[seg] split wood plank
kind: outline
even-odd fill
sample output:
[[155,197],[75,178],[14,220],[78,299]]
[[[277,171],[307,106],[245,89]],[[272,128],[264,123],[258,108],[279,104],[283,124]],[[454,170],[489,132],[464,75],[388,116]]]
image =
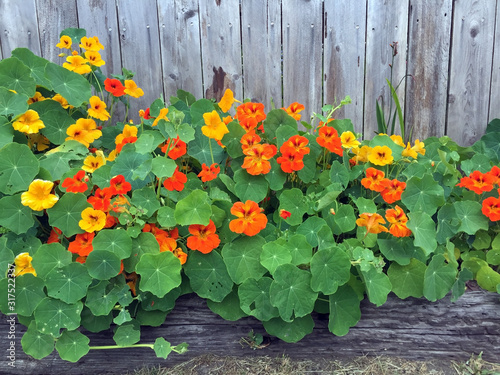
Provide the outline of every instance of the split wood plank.
[[244,79],[243,96],[237,99],[249,99],[253,102],[260,102],[264,104],[266,111],[271,110],[271,100],[277,108],[283,107],[282,98],[281,55],[281,0],[267,0],[259,2],[243,0],[241,6],[242,53],[243,57],[243,75]]
[[410,0],[410,10],[408,64],[408,77],[406,83],[406,112],[405,119],[407,136],[413,128],[412,139],[422,140],[432,136],[439,137],[445,135],[448,79],[448,71],[450,59],[449,53],[451,40],[452,6],[453,0],[426,1]]
[[35,0],[27,0],[22,2],[15,0],[5,0],[0,2],[0,23],[2,26],[2,33],[0,37],[1,42],[0,58],[6,58],[11,56],[11,52],[16,48],[22,47],[30,49],[35,54],[40,56],[41,52],[39,30],[38,32],[37,9]]
[[488,120],[489,101],[484,95],[485,91],[489,94],[489,89],[491,82],[491,76],[495,22],[495,15],[496,3],[488,0],[454,1],[454,12],[450,77],[450,83],[448,101],[447,134],[460,145],[465,146],[471,145],[484,134]]
[[[153,343],[157,337],[164,337],[174,345],[184,342],[189,344],[189,351],[182,355],[171,353],[167,360],[156,358],[153,350],[145,348],[102,350],[92,350],[77,363],[63,362],[56,352],[38,362],[24,354],[21,349],[20,338],[26,329],[18,324],[16,328],[16,373],[7,368],[7,361],[0,361],[0,373],[21,374],[25,375],[32,374],[49,373],[54,375],[72,373],[122,373],[146,366],[172,366],[203,354],[215,354],[249,358],[262,355],[275,357],[286,355],[294,359],[308,359],[315,358],[338,359],[355,356],[372,355],[396,356],[414,360],[447,359],[468,360],[471,354],[477,355],[483,352],[483,359],[496,362],[500,356],[500,298],[498,294],[481,291],[468,291],[457,301],[452,303],[448,297],[433,303],[424,299],[408,298],[402,301],[390,293],[387,303],[378,307],[365,300],[361,303],[362,320],[344,336],[339,338],[328,331],[328,315],[313,313],[315,324],[314,332],[297,343],[289,344],[266,334],[260,322],[250,316],[233,322],[224,320],[210,311],[203,300],[193,295],[182,296],[164,323],[158,327],[141,327],[141,343]],[[264,350],[254,350],[239,341],[251,331],[263,334],[268,345]],[[91,340],[90,345],[114,345],[111,331],[94,334],[86,332]],[[0,318],[0,333],[5,336],[9,328],[6,316]],[[0,340],[0,350],[6,351],[7,340]]]
[[363,132],[363,127],[365,63],[366,6],[366,0],[357,0],[346,2],[324,2],[324,9],[325,29],[324,34],[324,104],[337,104],[349,94],[353,102],[334,113],[334,118],[344,118],[351,119],[356,132]]
[[219,101],[227,87],[232,90],[236,98],[243,98],[241,46],[240,21],[239,0],[213,0],[211,1],[201,1],[199,5],[201,25],[201,38],[203,67],[204,89],[204,97]]
[[[386,122],[389,117],[389,109],[392,98],[386,79],[391,79],[391,64],[393,51],[389,45],[398,42],[398,53],[395,58],[392,74],[392,81],[394,88],[402,78],[404,80],[397,91],[403,112],[405,105],[404,95],[405,91],[406,59],[408,21],[409,1],[368,0],[367,15],[366,62],[364,117],[364,129],[363,134],[366,139],[371,139],[378,131],[376,116],[376,101],[383,99]],[[400,127],[397,119],[395,129]],[[392,105],[392,116],[396,107]]]
[[198,99],[203,97],[203,84],[201,51],[200,28],[200,20],[198,0],[179,0],[181,1],[169,2],[158,1],[158,7],[159,27],[161,47],[163,78],[166,102],[172,96],[176,95],[178,88],[191,93]]
[[162,64],[160,48],[158,25],[158,20],[155,0],[143,0],[140,5],[134,0],[117,0],[118,9],[117,10],[121,44],[121,52],[122,66],[137,73],[133,78],[134,82],[144,91],[144,95],[140,98],[130,98],[130,106],[129,117],[137,123],[139,120],[138,109],[146,109],[155,100],[161,96],[163,92],[162,71]]

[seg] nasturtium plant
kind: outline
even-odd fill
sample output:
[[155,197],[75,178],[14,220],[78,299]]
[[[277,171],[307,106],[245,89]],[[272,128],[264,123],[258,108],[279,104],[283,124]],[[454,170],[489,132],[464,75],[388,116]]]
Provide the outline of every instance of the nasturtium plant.
[[[324,106],[309,123],[301,120],[302,104],[295,102],[284,108],[265,109],[264,104],[236,98],[228,88],[220,99],[198,98],[182,90],[167,100],[159,98],[138,113],[129,113],[130,102],[145,95],[128,70],[105,77],[100,67],[105,64],[102,45],[97,36],[87,36],[85,29],[63,29],[58,46],[66,60],[61,67],[21,47],[0,62],[0,289],[15,290],[0,297],[0,311],[5,314],[16,313],[20,322],[28,327],[21,341],[24,352],[38,360],[57,350],[61,358],[74,363],[93,349],[149,347],[161,358],[188,350],[186,342],[174,345],[161,336],[146,344],[141,336],[141,326],[161,326],[181,295],[190,294],[207,300],[208,308],[225,319],[234,321],[249,315],[261,321],[266,332],[288,342],[296,342],[314,330],[313,313],[327,314],[329,331],[343,337],[361,319],[360,300],[380,306],[393,294],[399,298],[458,299],[472,280],[489,292],[500,293],[500,236],[497,229],[500,218],[500,119],[492,120],[481,139],[469,147],[460,147],[448,137],[413,140],[392,134],[379,134],[364,140],[349,119],[333,119],[334,112],[351,100]],[[107,331],[117,345],[90,347],[88,333]]]

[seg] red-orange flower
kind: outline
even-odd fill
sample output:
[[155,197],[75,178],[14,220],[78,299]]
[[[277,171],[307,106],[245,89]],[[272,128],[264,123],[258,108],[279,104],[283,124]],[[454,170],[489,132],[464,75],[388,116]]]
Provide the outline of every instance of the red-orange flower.
[[298,113],[305,109],[304,105],[301,104],[297,102],[293,102],[288,108],[283,108],[287,113],[297,121],[301,119],[301,114]]
[[89,179],[86,174],[84,170],[80,170],[71,178],[72,177],[65,178],[65,179],[61,185],[64,188],[66,188],[66,192],[78,193],[79,192],[83,193],[84,192],[88,189],[88,187],[86,183]]
[[403,192],[406,187],[406,183],[395,179],[391,180],[387,179],[383,179],[382,184],[386,187],[381,191],[381,195],[385,202],[391,204],[395,202],[400,200]]
[[217,163],[213,163],[209,168],[204,162],[202,165],[202,171],[197,176],[201,178],[202,182],[205,182],[213,180],[217,178],[218,173],[220,173],[220,167]]
[[117,223],[118,225],[118,218],[107,213],[106,216],[106,222],[104,228],[106,229],[114,227]]
[[255,131],[250,131],[245,134],[244,134],[240,140],[242,151],[245,153],[246,150],[257,144],[261,141],[261,137],[256,134]]
[[287,211],[288,210],[281,209],[279,214],[281,218],[286,220],[287,218],[291,217],[291,212]]
[[285,149],[290,148],[294,150],[294,151],[302,156],[309,154],[310,150],[307,146],[309,141],[306,137],[298,135],[294,135],[284,142],[280,148],[280,151],[282,154]]
[[331,152],[341,156],[343,155],[343,151],[341,139],[338,134],[337,130],[335,128],[325,125],[320,128],[319,127],[318,136],[316,139],[319,145],[326,148]]
[[253,175],[266,174],[270,171],[271,167],[269,160],[276,154],[277,150],[274,145],[264,144],[257,144],[246,150],[245,151],[245,156],[243,165],[242,163],[242,168],[246,169],[249,174]]
[[122,139],[121,143],[117,144],[116,147],[116,152],[119,153],[120,153],[124,145],[125,146],[127,144],[136,142],[138,138],[135,136],[130,136],[132,137],[127,137],[123,139]]
[[123,96],[125,88],[122,83],[118,79],[114,79],[106,78],[104,81],[105,86],[105,90],[112,94],[113,96],[118,97]]
[[171,140],[170,138],[166,140],[165,144],[164,145],[161,149],[162,152],[167,153],[167,149],[169,150],[168,153],[168,157],[169,157],[174,160],[186,154],[187,150],[186,143],[182,141],[179,137],[176,138]]
[[280,164],[282,170],[287,173],[292,173],[292,172],[301,170],[304,167],[303,156],[295,151],[292,147],[287,147],[281,150],[282,155],[276,159],[277,163]]
[[372,233],[377,234],[383,232],[388,232],[387,228],[382,225],[386,223],[384,219],[380,214],[374,213],[362,213],[356,221],[357,226],[363,226],[367,228],[367,234]]
[[232,232],[239,233],[243,233],[248,236],[253,236],[257,234],[266,227],[268,221],[266,215],[262,213],[263,209],[259,207],[257,203],[248,199],[245,203],[239,202],[234,203],[231,209],[231,214],[237,217],[229,223],[229,227]]
[[459,181],[461,182],[455,186],[464,187],[473,191],[477,194],[481,194],[485,192],[491,191],[496,180],[495,176],[491,174],[485,173],[484,174],[479,171],[473,171],[468,177],[464,177]]
[[396,205],[395,209],[388,209],[385,216],[387,220],[390,224],[389,232],[393,235],[397,237],[406,237],[412,234],[411,230],[406,226],[408,219],[405,213],[400,207]]
[[179,172],[179,168],[177,166],[172,177],[170,177],[165,179],[163,183],[163,185],[167,190],[171,191],[175,190],[177,191],[181,191],[184,189],[184,185],[187,181],[187,176],[181,172]]
[[107,212],[111,207],[111,203],[112,191],[110,187],[101,189],[97,188],[93,196],[88,197],[87,200],[93,207],[96,210]]
[[110,189],[111,195],[124,194],[128,193],[131,189],[131,184],[125,180],[124,176],[122,175],[118,175],[113,177],[110,181]]
[[187,238],[187,247],[192,250],[197,250],[205,254],[210,253],[211,251],[219,246],[220,242],[219,236],[215,233],[216,229],[215,225],[211,219],[207,226],[195,224],[189,226],[188,230],[192,236]]
[[493,166],[490,171],[487,172],[487,174],[492,176],[494,177],[494,181],[493,184],[498,185],[500,184],[500,168],[497,166]]
[[177,248],[173,250],[173,254],[178,258],[181,264],[182,265],[186,263],[187,259],[187,254],[183,252],[181,248]]
[[384,178],[385,176],[384,172],[380,170],[371,167],[366,169],[366,177],[361,180],[361,184],[367,189],[378,192],[382,192],[386,187],[385,183],[389,180]]
[[486,216],[492,221],[496,221],[500,220],[500,198],[491,197],[487,197],[482,203],[482,213]]
[[236,112],[236,117],[243,128],[248,132],[254,129],[260,121],[262,121],[266,118],[266,114],[264,112],[264,104],[260,103],[247,102],[237,107]]
[[59,237],[62,233],[63,232],[59,229],[53,226],[50,234],[46,243],[48,244],[53,243],[59,243],[60,241],[60,237]]
[[68,250],[73,253],[77,254],[80,256],[88,256],[93,249],[92,241],[93,241],[95,235],[94,231],[90,233],[86,232],[85,233],[76,235],[74,240],[69,243]]

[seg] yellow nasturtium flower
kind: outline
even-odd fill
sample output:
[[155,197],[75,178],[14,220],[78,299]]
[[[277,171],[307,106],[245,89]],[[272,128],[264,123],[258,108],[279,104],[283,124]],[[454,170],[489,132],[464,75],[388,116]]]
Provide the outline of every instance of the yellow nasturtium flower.
[[91,65],[97,66],[99,67],[105,65],[105,61],[103,60],[102,59],[100,53],[95,51],[88,51],[84,53],[85,57]]
[[226,133],[230,133],[226,125],[220,118],[219,114],[214,110],[212,112],[203,114],[203,116],[206,125],[201,128],[203,134],[209,138],[211,138],[220,141]]
[[34,144],[36,147],[37,151],[43,151],[49,148],[50,142],[50,140],[46,138],[46,137],[39,133],[35,133],[37,134],[29,134],[28,137],[28,147],[33,148]]
[[23,133],[28,134],[33,134],[38,133],[40,129],[45,128],[45,126],[43,122],[36,111],[30,109],[26,112],[17,118],[12,124],[14,129]]
[[340,137],[343,149],[344,148],[357,148],[360,144],[361,143],[357,140],[355,135],[350,131],[346,131],[342,133]]
[[90,107],[88,110],[88,114],[92,117],[96,118],[103,121],[107,121],[109,119],[110,115],[106,109],[106,103],[101,100],[98,96],[93,96],[89,99],[89,103]]
[[401,136],[399,135],[391,135],[390,137],[393,142],[398,145],[402,147],[405,147],[405,145]]
[[53,207],[59,199],[55,194],[51,194],[52,189],[54,184],[52,181],[47,181],[39,179],[35,179],[29,186],[27,191],[21,194],[21,203],[35,211],[39,211]]
[[91,37],[87,37],[85,36],[81,38],[80,44],[79,46],[87,51],[97,52],[98,51],[102,49],[104,49],[104,47],[99,41],[98,37],[97,36]]
[[46,99],[41,93],[37,91],[34,96],[27,100],[28,105],[33,104],[31,103],[42,101]]
[[125,88],[124,92],[132,97],[137,98],[138,98],[144,95],[144,93],[142,89],[138,87],[136,83],[132,80],[125,80],[124,83]]
[[227,113],[230,109],[234,102],[236,102],[241,103],[241,102],[235,99],[233,93],[230,89],[226,89],[223,95],[223,96],[218,104],[220,109],[223,111],[221,112]]
[[32,259],[28,252],[24,252],[17,255],[14,260],[15,266],[14,272],[14,276],[16,277],[29,273],[34,274],[32,275],[37,276],[36,272],[31,263]]
[[52,97],[52,100],[59,102],[64,109],[73,108],[73,106],[69,105],[68,101],[63,97],[59,94],[57,94]]
[[82,220],[79,221],[79,227],[89,233],[103,229],[106,223],[106,213],[100,210],[96,210],[90,207],[84,209],[81,214]]
[[99,150],[96,151],[96,156],[91,155],[87,156],[82,167],[82,169],[89,173],[93,173],[96,170],[102,166],[106,164],[106,158],[104,155],[103,151]]
[[79,74],[84,74],[89,73],[92,71],[91,66],[87,64],[87,60],[81,56],[80,55],[76,55],[74,56],[68,56],[66,60],[68,61],[64,63],[63,62],[63,67],[69,70]]
[[98,138],[102,136],[102,132],[98,129],[97,130],[97,125],[93,119],[79,118],[76,123],[71,125],[67,128],[66,132],[68,136],[65,140],[75,140],[81,143],[87,147],[92,143]]
[[411,145],[408,141],[408,143],[406,147],[402,152],[402,156],[405,157],[410,157],[416,159],[418,155],[416,151],[412,149]]
[[137,127],[126,124],[123,129],[122,133],[116,136],[115,139],[115,144],[118,145],[122,143],[125,138],[133,137],[137,137],[138,128]]
[[61,36],[60,41],[58,44],[56,44],[57,47],[63,49],[71,49],[72,43],[72,38],[66,35],[62,35],[64,36]]
[[373,147],[368,156],[368,161],[375,165],[384,166],[392,163],[394,159],[392,155],[392,150],[387,146],[376,146],[374,147]]
[[168,111],[169,111],[168,108],[163,108],[161,109],[159,114],[154,121],[152,125],[153,126],[157,126],[158,122],[162,119],[168,121],[169,121],[167,117]]
[[424,142],[419,141],[419,139],[418,138],[415,142],[415,144],[412,148],[413,150],[422,155],[425,155],[425,146]]

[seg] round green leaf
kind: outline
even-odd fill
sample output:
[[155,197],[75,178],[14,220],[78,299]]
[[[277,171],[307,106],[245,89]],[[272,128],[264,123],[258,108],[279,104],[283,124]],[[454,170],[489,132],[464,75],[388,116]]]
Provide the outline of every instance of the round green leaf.
[[51,354],[54,349],[54,338],[48,334],[41,333],[37,330],[35,321],[32,321],[29,326],[28,329],[23,336],[21,340],[21,344],[24,352],[28,355],[36,359],[41,359]]
[[282,109],[274,109],[269,111],[263,123],[265,134],[268,139],[274,139],[276,136],[276,131],[281,127],[287,126],[293,129],[296,134],[298,130],[297,121],[290,116]]
[[[205,163],[206,165],[210,165],[214,162],[219,163],[223,160],[225,155],[225,151],[219,146],[215,140],[212,140],[204,135],[200,130],[199,130],[194,133],[195,139],[189,143],[189,147],[187,151],[188,155],[189,155],[198,160],[200,164]],[[193,121],[193,125],[195,124]]]
[[136,313],[135,319],[140,325],[145,326],[158,327],[162,325],[165,321],[166,317],[169,312],[158,310],[147,311],[140,309]]
[[80,332],[75,330],[71,331],[66,330],[62,333],[61,337],[57,341],[55,347],[61,358],[62,359],[71,362],[77,362],[81,358],[88,353],[90,349],[89,344],[90,341],[89,338]]
[[137,238],[132,238],[132,252],[131,256],[123,260],[125,271],[130,272],[135,272],[137,263],[138,263],[142,256],[142,255],[147,253],[156,254],[160,253],[160,248],[158,242],[152,233],[144,232],[141,232]]
[[233,287],[233,282],[229,275],[225,264],[219,252],[213,251],[208,254],[203,254],[197,251],[190,251],[184,270],[190,281],[193,291],[203,298],[207,298],[216,302],[221,302],[231,291]]
[[[44,290],[44,285],[43,281],[32,274],[25,274],[15,278],[15,285],[12,279],[5,278],[0,281],[0,290],[6,291],[0,295],[0,310],[6,313],[14,313],[25,316],[30,316],[33,312],[40,301],[46,297]],[[15,305],[9,304],[9,296],[15,295]]]
[[69,237],[84,232],[79,226],[79,222],[82,218],[81,214],[83,210],[89,207],[93,207],[88,203],[85,195],[81,193],[68,193],[63,195],[53,207],[47,210],[49,218],[49,224],[53,227],[59,228],[65,236]]
[[307,219],[297,228],[296,233],[301,234],[305,236],[307,241],[314,247],[318,246],[322,239],[319,235],[319,231],[323,229],[323,227],[327,227],[326,234],[323,230],[323,238],[331,238],[333,237],[332,233],[327,224],[325,220],[316,216],[312,216]]
[[433,302],[444,297],[450,290],[455,282],[457,271],[456,267],[452,264],[446,262],[445,257],[441,254],[436,254],[429,263],[424,276],[424,282],[423,291],[424,297]]
[[27,48],[17,48],[12,51],[12,56],[18,58],[25,66],[29,68],[31,72],[30,75],[36,80],[36,85],[45,87],[50,90],[52,87],[50,83],[45,76],[45,68],[49,61],[45,59],[36,55],[31,51]]
[[132,199],[131,203],[138,208],[145,210],[144,214],[143,216],[147,217],[151,217],[161,206],[159,202],[155,192],[151,187],[144,187],[144,188],[133,191],[132,195]]
[[30,98],[34,96],[36,89],[36,81],[30,76],[31,70],[18,59],[14,57],[10,57],[0,61],[0,86],[16,92],[20,94],[24,94]]
[[296,318],[290,322],[284,321],[279,318],[274,318],[270,320],[262,322],[266,331],[271,335],[275,336],[284,341],[290,343],[295,343],[299,341],[307,335],[313,332],[314,322],[311,316],[307,314],[307,316]]
[[173,208],[166,206],[162,206],[157,212],[157,220],[161,227],[172,228],[176,226],[177,224],[176,220],[174,215],[175,211]]
[[93,250],[89,255],[86,260],[85,264],[87,267],[88,272],[90,276],[98,280],[107,280],[119,274],[121,267],[121,261],[118,255],[110,251],[104,250]]
[[335,293],[338,287],[349,281],[351,274],[350,272],[351,266],[350,258],[344,251],[337,247],[331,247],[319,251],[312,257],[310,270],[312,275],[311,282],[311,287],[313,291],[322,293],[328,295]]
[[274,275],[274,280],[270,288],[270,300],[272,305],[278,308],[281,318],[287,322],[291,322],[294,318],[302,317],[312,312],[318,293],[313,291],[310,286],[311,280],[311,274],[290,264],[283,264],[276,269]]
[[290,212],[291,216],[285,220],[288,224],[292,226],[297,225],[302,223],[303,216],[308,209],[308,205],[305,203],[304,198],[302,191],[297,188],[293,188],[289,190],[284,190],[282,194],[279,197],[280,205],[278,209],[279,210],[283,209]]
[[330,331],[337,336],[345,336],[349,331],[349,329],[357,324],[361,317],[360,305],[360,301],[357,294],[350,285],[346,284],[339,287],[335,293],[329,296],[329,322],[328,327]]
[[288,246],[290,253],[292,256],[292,264],[297,266],[301,264],[308,264],[312,257],[312,247],[309,243],[304,235],[300,234],[296,234],[288,238]]
[[[4,87],[0,87],[0,115],[16,117],[24,113],[28,110],[28,106],[27,102],[29,98],[27,95],[13,92],[8,89]],[[9,122],[9,124],[12,130],[12,126]]]
[[1,192],[7,195],[11,195],[17,192],[27,190],[30,184],[38,173],[39,171],[39,164],[38,160],[33,154],[28,146],[16,143],[10,143],[0,149],[0,192]]
[[93,240],[92,243],[93,247],[93,251],[100,250],[106,250],[111,252],[115,254],[119,259],[123,259],[127,258],[131,255],[132,249],[132,240],[125,230],[121,228],[115,229],[107,229],[101,230]]
[[460,221],[460,226],[458,231],[466,233],[470,235],[474,235],[479,229],[488,230],[489,226],[489,221],[487,217],[481,211],[482,207],[479,202],[469,201],[458,201],[453,204],[457,216]]
[[66,266],[72,262],[72,254],[59,243],[53,243],[49,244],[44,244],[33,254],[32,265],[37,272],[37,276],[45,280],[47,276],[52,270],[60,268]]
[[[280,166],[274,158],[270,160],[271,168],[270,172],[264,175],[265,179],[269,182],[269,188],[272,190],[278,191],[282,189],[287,177],[287,173],[283,172]],[[241,151],[241,145],[238,140],[238,145]],[[238,127],[242,128],[239,124]]]
[[152,181],[152,177],[149,173],[151,166],[151,161],[152,157],[151,154],[141,154],[135,151],[135,147],[132,145],[125,145],[130,147],[124,147],[120,153],[116,158],[114,163],[111,168],[111,176],[122,175],[124,176],[125,180],[131,183],[132,190],[140,189]]
[[69,104],[78,107],[89,100],[92,94],[91,90],[91,86],[87,79],[79,74],[68,70],[54,63],[48,63],[45,69],[45,73],[46,77],[51,83],[54,91],[60,94],[67,100]]
[[241,169],[236,171],[234,175],[235,187],[235,191],[237,196],[240,200],[244,202],[248,200],[251,200],[255,202],[259,202],[263,200],[266,196],[268,191],[268,183],[263,175],[254,176],[247,173],[246,170]]
[[403,204],[405,204],[410,211],[421,211],[426,213],[429,215],[433,215],[437,210],[441,206],[445,203],[444,196],[444,189],[430,174],[426,174],[423,178],[413,177],[407,181],[406,190],[402,193],[401,200]]
[[417,256],[416,252],[423,254],[419,248],[414,246],[413,241],[408,237],[404,237],[398,238],[392,237],[385,239],[381,238],[377,238],[377,243],[381,252],[385,257],[388,261],[394,261],[401,265],[408,265],[411,258],[416,258]]
[[117,316],[113,319],[113,323],[117,325],[121,325],[132,320],[132,318],[128,310],[124,309],[121,309]]
[[248,315],[240,309],[240,302],[236,288],[233,288],[233,291],[226,296],[221,302],[215,302],[207,299],[207,305],[211,311],[217,314],[226,320],[231,321],[236,321]]
[[31,209],[28,207],[21,204],[21,194],[17,194],[10,196],[6,196],[0,199],[0,226],[7,228],[17,234],[25,233],[33,226],[34,222]]
[[479,286],[484,289],[493,292],[497,291],[497,287],[500,283],[500,274],[492,269],[491,267],[482,266],[477,273],[476,278]]
[[412,232],[415,238],[414,243],[415,246],[419,246],[425,253],[425,255],[429,255],[435,251],[437,247],[435,222],[430,215],[424,212],[410,212],[408,214],[409,220],[407,226]]
[[13,251],[7,246],[7,239],[4,235],[3,237],[0,237],[0,275],[6,275],[8,270],[14,262],[14,258],[15,258]]
[[260,255],[260,263],[273,275],[277,267],[283,264],[291,263],[292,257],[286,240],[282,238],[278,238],[277,240],[271,242],[265,243],[262,247],[262,251]]
[[12,141],[14,137],[14,130],[11,123],[9,121],[6,117],[2,116],[0,116],[0,149],[6,145],[12,142]]
[[208,195],[206,192],[199,190],[193,190],[189,195],[177,202],[174,215],[176,220],[179,225],[191,225],[193,224],[208,225],[212,214],[211,206],[208,202]]
[[396,263],[392,263],[388,269],[387,274],[392,285],[392,291],[401,299],[405,299],[409,297],[421,298],[423,295],[424,278],[426,269],[427,268],[425,264],[416,259],[412,258],[407,265],[400,265]]
[[262,277],[257,280],[252,278],[247,279],[238,287],[238,294],[240,302],[240,306],[242,311],[247,314],[255,317],[259,320],[264,322],[276,317],[279,317],[279,312],[277,308],[271,305],[269,293],[270,287],[273,280],[268,277]]
[[103,316],[108,315],[119,300],[119,289],[113,288],[113,284],[106,280],[104,280],[89,288],[88,287],[87,296],[85,300],[85,304],[94,316]]
[[171,352],[172,351],[170,343],[162,337],[158,337],[155,341],[153,348],[158,358],[161,358],[166,359]]
[[43,100],[32,104],[29,108],[36,111],[39,115],[45,126],[40,132],[49,139],[53,144],[59,145],[63,143],[68,136],[66,132],[67,128],[76,122],[58,102],[53,100]]
[[53,336],[59,336],[61,329],[65,328],[69,330],[76,330],[80,325],[80,316],[83,306],[82,302],[78,302],[74,304],[68,304],[60,300],[47,297],[39,303],[34,312],[37,330],[45,334],[49,334]]
[[88,287],[91,283],[92,279],[89,275],[85,266],[82,264],[74,262],[62,267],[53,269],[46,277],[45,282],[47,289],[47,295],[51,297],[59,299],[69,304],[74,303],[86,296]]
[[176,169],[177,165],[174,160],[165,158],[166,157],[155,157],[152,161],[152,171],[158,178],[171,177]]
[[454,205],[450,204],[445,204],[439,209],[437,217],[437,234],[436,238],[439,243],[442,244],[446,243],[447,239],[449,239],[456,235],[461,224],[455,210]]
[[367,294],[370,301],[377,306],[380,306],[386,302],[388,294],[389,294],[392,288],[391,282],[386,274],[371,266],[367,271],[362,271],[362,275],[366,289]]
[[181,294],[181,289],[182,288],[178,287],[173,289],[161,298],[149,292],[146,292],[142,290],[140,292],[141,308],[145,311],[152,311],[159,310],[165,312],[169,312],[175,307],[175,303],[177,299]]
[[144,254],[139,261],[136,267],[136,271],[141,277],[141,281],[140,286],[142,291],[149,291],[153,294],[161,298],[170,291],[181,284],[181,271],[182,267],[177,257],[171,251],[167,251],[157,254]]
[[335,215],[329,215],[328,217],[332,223],[331,228],[332,226],[332,232],[336,235],[343,233],[349,232],[356,227],[356,217],[354,213],[354,208],[350,205],[340,205],[338,209],[336,210]]
[[263,246],[266,242],[263,238],[257,235],[258,236],[247,237],[243,237],[233,242],[227,243],[222,250],[222,255],[229,274],[234,283],[239,284],[251,277],[258,278],[262,276],[267,271],[261,264],[260,260]]
[[140,331],[135,328],[133,324],[129,324],[127,325],[123,325],[118,327],[115,332],[113,338],[115,342],[118,346],[128,346],[132,345],[136,343],[140,340]]

